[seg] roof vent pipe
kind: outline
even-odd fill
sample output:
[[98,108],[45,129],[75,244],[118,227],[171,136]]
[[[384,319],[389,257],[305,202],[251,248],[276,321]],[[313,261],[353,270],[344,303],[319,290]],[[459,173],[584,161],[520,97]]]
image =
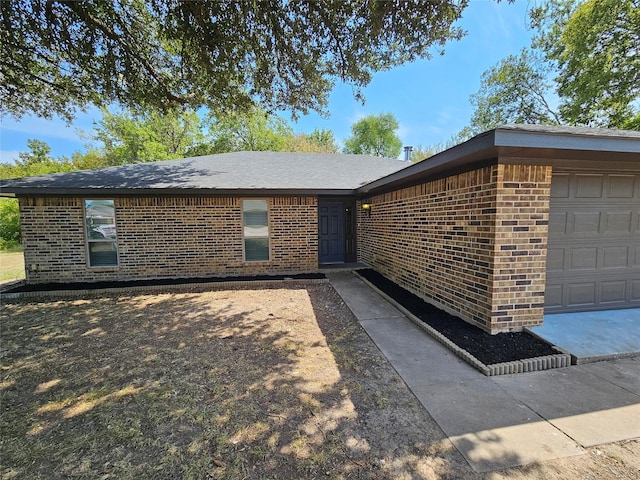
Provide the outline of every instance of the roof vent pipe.
[[412,146],[405,146],[404,149],[404,161],[409,161],[411,157],[411,155],[413,148]]

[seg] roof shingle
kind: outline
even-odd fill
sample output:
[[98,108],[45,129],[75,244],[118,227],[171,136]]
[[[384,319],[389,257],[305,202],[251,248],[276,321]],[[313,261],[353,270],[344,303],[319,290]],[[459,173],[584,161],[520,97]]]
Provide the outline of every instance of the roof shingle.
[[174,160],[117,166],[92,170],[62,173],[1,181],[0,187],[4,193],[26,193],[33,190],[42,194],[63,190],[67,193],[130,191],[130,193],[196,190],[202,193],[216,191],[286,190],[301,191],[354,190],[364,184],[404,168],[409,164],[393,159],[361,155],[273,152],[235,152]]

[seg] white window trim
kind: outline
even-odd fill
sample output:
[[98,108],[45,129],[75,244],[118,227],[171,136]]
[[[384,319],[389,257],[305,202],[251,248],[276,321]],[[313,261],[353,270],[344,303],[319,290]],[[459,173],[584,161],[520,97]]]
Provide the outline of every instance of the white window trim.
[[[92,198],[83,198],[83,228],[85,239],[86,267],[92,269],[110,269],[119,268],[120,264],[118,238],[118,234],[117,219],[115,201],[114,199]],[[90,239],[87,230],[87,213],[86,209],[88,201],[94,201],[96,200],[109,200],[113,202],[114,212],[113,220],[116,227],[116,237],[114,238]],[[116,257],[116,263],[111,265],[91,265],[90,243],[96,243],[99,242],[111,242],[115,245]]]
[[[242,237],[242,248],[243,262],[252,264],[261,263],[266,263],[270,262],[272,257],[271,253],[270,228],[270,223],[269,219],[270,215],[270,209],[269,200],[266,198],[244,198],[241,202],[241,215]],[[266,227],[267,231],[267,236],[245,236],[244,213],[245,213],[244,206],[246,201],[263,201],[266,203],[267,223]],[[246,255],[246,238],[267,238],[268,254],[268,258],[265,260],[247,260]]]

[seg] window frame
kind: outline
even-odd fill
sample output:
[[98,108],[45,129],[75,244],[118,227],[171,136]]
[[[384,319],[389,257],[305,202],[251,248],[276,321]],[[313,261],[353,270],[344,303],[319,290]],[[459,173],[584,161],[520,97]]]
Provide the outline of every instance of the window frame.
[[[83,198],[83,226],[85,241],[86,264],[88,268],[95,269],[108,269],[119,268],[120,264],[118,238],[117,216],[116,211],[115,199],[103,198]],[[89,228],[87,206],[88,202],[95,202],[98,201],[111,202],[113,206],[113,223],[107,223],[104,225],[113,225],[115,232],[115,236],[112,238],[107,237],[91,239],[89,233]],[[91,258],[91,249],[90,245],[93,243],[111,243],[115,250],[115,263],[107,265],[92,265]],[[110,217],[90,217],[93,218],[112,218]]]
[[[249,263],[253,264],[270,262],[271,260],[270,222],[269,217],[270,211],[269,200],[266,198],[246,198],[241,200],[241,215],[242,237],[243,261],[245,263]],[[253,201],[260,201],[265,203],[266,223],[265,227],[266,229],[266,235],[260,236],[253,235],[249,236],[246,235],[245,214],[245,202],[251,202]],[[247,252],[246,243],[247,239],[267,239],[267,258],[265,259],[253,260],[247,259]]]

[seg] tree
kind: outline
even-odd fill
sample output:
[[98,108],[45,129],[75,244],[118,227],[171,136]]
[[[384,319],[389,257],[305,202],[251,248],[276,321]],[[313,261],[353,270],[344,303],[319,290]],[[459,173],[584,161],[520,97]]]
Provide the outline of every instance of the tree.
[[462,30],[451,25],[460,17],[469,0],[397,1],[332,0],[303,2],[280,0],[268,2],[241,1],[123,0],[5,0],[0,3],[0,49],[4,53],[0,65],[0,112],[19,118],[28,113],[46,117],[57,114],[71,120],[77,110],[92,104],[102,106],[117,104],[126,109],[158,109],[164,111],[178,107],[194,110],[206,105],[217,115],[225,112],[246,110],[257,102],[268,111],[289,110],[294,114],[323,109],[334,83],[339,80],[353,85],[357,96],[370,81],[373,73],[420,58],[429,58],[432,47],[442,47],[448,40],[461,38]]
[[92,148],[85,152],[75,151],[77,152],[72,153],[70,162],[72,166],[72,170],[85,170],[106,167],[110,165],[108,160],[101,151],[95,148]]
[[54,158],[50,156],[51,147],[45,142],[35,139],[27,139],[27,145],[30,151],[20,152],[14,164],[6,163],[0,163],[0,178],[4,179],[40,175],[52,173],[64,172],[72,170],[72,165],[66,157]]
[[[51,148],[47,143],[36,139],[28,139],[27,144],[29,151],[19,153],[15,163],[0,163],[0,179],[6,179],[70,171],[74,168],[66,157],[55,158],[50,156]],[[13,198],[0,198],[0,250],[14,247],[19,245],[21,240],[20,214],[18,200]]]
[[506,123],[560,124],[615,128],[640,129],[640,0],[549,0],[546,4],[530,11],[532,27],[538,30],[530,48],[524,49],[518,57],[511,55],[483,74],[479,91],[470,98],[474,109],[470,124],[459,134],[464,138]]
[[554,1],[531,12],[533,23],[540,31],[536,44],[546,55],[549,60],[558,63],[558,74],[556,79],[561,100],[560,112],[567,123],[618,128],[640,129],[640,0],[588,0],[583,3]]
[[118,165],[132,163],[151,162],[188,156],[189,149],[204,140],[202,121],[195,112],[187,111],[179,112],[174,110],[164,114],[154,111],[139,113],[133,111],[111,112],[103,108],[103,116],[94,129],[94,139],[103,143],[103,156],[107,165]]
[[499,64],[484,72],[481,78],[481,86],[478,92],[471,96],[470,102],[474,108],[469,127],[464,130],[463,136],[468,137],[507,123],[544,124],[558,124],[563,123],[558,113],[550,104],[550,100],[553,96],[553,84],[549,78],[550,66],[535,50],[523,49],[519,56],[511,55],[500,61]]
[[310,134],[303,133],[297,134],[293,134],[286,139],[286,143],[284,149],[285,151],[298,152],[327,153],[339,153],[339,147],[332,132],[329,130],[322,129],[320,130],[316,129]]
[[13,198],[0,198],[0,250],[12,248],[18,246],[21,240],[21,229],[19,207],[18,200]]
[[403,144],[395,132],[399,126],[398,122],[394,115],[390,113],[373,115],[365,117],[354,124],[351,129],[352,135],[345,142],[344,153],[363,154],[393,158],[398,158]]
[[211,147],[211,153],[220,153],[236,151],[283,151],[287,142],[287,138],[293,135],[293,131],[286,121],[280,117],[270,114],[259,108],[255,107],[244,113],[232,113],[216,118],[209,119],[211,124],[207,141]]

